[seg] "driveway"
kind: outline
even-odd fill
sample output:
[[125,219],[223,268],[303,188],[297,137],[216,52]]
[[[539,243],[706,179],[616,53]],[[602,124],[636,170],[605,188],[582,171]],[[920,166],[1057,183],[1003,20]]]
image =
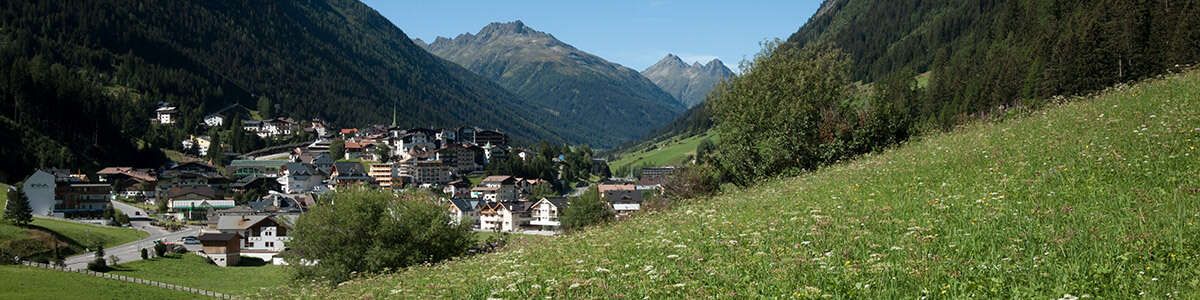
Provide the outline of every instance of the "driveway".
[[[149,237],[136,241],[105,249],[105,259],[112,255],[116,255],[119,259],[119,263],[123,263],[141,260],[140,250],[144,248],[153,252],[154,241],[174,242],[186,236],[198,236],[200,227],[191,227],[175,232],[171,232],[157,226],[153,226],[145,211],[133,206],[117,201],[111,201],[115,208],[130,216],[131,227],[150,233]],[[70,268],[77,269],[84,269],[90,261],[94,260],[94,254],[90,252],[69,257],[64,260],[65,264]],[[187,247],[192,252],[194,247]]]

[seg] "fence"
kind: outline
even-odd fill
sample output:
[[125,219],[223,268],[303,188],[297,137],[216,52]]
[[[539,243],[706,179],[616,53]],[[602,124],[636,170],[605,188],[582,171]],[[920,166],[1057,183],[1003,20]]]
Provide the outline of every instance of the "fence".
[[22,261],[22,265],[57,271],[77,273],[98,277],[146,285],[161,288],[191,293],[221,299],[235,299],[230,295],[204,290],[181,286],[172,284],[119,275],[91,271],[84,269],[74,269],[47,264],[27,261]]

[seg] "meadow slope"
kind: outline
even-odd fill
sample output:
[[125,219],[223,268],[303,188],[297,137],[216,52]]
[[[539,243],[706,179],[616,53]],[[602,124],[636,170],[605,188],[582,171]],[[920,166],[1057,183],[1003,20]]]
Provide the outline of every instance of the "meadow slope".
[[967,125],[951,133],[928,136],[880,154],[869,155],[795,178],[776,179],[756,186],[580,233],[507,248],[501,252],[354,281],[335,289],[295,288],[267,296],[290,298],[542,298],[741,298],[764,297],[797,298],[1058,298],[1065,295],[1122,298],[1200,298],[1200,109],[1200,71],[1151,81],[996,122]]

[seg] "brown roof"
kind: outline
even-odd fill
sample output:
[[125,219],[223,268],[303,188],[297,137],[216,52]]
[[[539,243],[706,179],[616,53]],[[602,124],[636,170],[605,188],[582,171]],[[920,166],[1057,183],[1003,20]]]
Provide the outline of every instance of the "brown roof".
[[503,182],[508,180],[512,178],[511,176],[499,175],[495,176],[489,176],[483,179],[481,182]]
[[201,242],[208,241],[228,241],[233,240],[240,239],[239,234],[235,233],[202,233],[197,237]]

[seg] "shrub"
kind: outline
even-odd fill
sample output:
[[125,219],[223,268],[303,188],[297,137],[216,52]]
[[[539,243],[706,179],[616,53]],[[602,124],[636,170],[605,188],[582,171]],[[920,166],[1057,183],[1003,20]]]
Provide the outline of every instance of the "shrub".
[[87,264],[87,269],[96,272],[108,272],[109,268],[106,261],[102,258],[96,258]]
[[149,258],[149,252],[146,248],[142,248],[141,250],[140,248],[140,256],[142,260],[148,260]]
[[289,263],[296,267],[295,279],[316,279],[334,283],[348,281],[353,273],[379,273],[423,263],[433,263],[464,254],[474,243],[468,223],[452,224],[443,206],[434,204],[434,196],[426,191],[402,193],[398,195],[385,191],[352,188],[331,194],[327,205],[317,206],[297,221],[289,247],[293,255],[288,255]]
[[719,172],[716,168],[710,165],[692,165],[679,170],[668,178],[663,184],[663,191],[666,199],[674,201],[714,195],[719,189],[720,181],[721,183]]
[[160,242],[156,242],[153,246],[154,252],[156,257],[162,257],[167,251],[167,246],[164,244]]

